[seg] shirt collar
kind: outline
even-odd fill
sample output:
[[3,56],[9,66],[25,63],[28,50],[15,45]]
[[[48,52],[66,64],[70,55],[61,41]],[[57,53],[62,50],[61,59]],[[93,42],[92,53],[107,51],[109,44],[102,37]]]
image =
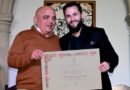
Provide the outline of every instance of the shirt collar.
[[40,28],[36,25],[33,26],[36,28],[36,32],[37,31],[41,33],[41,32]]
[[41,33],[44,37],[48,38],[55,35],[54,34],[53,32],[48,33],[50,34],[43,35],[39,27],[35,24],[34,23],[34,27],[37,28],[35,30]]

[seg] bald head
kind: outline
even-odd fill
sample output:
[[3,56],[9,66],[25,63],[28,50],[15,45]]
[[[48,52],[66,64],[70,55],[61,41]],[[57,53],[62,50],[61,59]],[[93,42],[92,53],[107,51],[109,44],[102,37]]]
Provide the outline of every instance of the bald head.
[[36,11],[35,16],[36,16],[42,13],[43,12],[49,11],[53,11],[55,14],[55,11],[52,7],[48,6],[43,6],[39,7]]

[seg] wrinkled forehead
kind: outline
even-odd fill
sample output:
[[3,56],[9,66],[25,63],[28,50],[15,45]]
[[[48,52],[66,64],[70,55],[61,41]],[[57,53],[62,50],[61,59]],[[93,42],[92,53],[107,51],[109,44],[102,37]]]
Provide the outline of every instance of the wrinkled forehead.
[[71,14],[71,11],[79,12],[78,7],[76,6],[69,6],[71,7],[67,7],[65,11],[66,12],[70,12]]
[[42,14],[42,16],[45,15],[56,16],[56,14],[53,8],[46,6],[39,8],[36,13],[37,16],[41,16]]

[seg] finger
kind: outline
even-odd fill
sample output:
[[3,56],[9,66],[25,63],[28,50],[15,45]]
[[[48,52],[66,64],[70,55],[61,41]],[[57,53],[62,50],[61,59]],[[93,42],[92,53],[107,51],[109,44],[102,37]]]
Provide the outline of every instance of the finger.
[[40,50],[37,50],[33,51],[33,52],[31,56],[31,59],[37,59],[35,60],[40,59],[41,59],[42,53],[42,51]]
[[103,72],[105,72],[109,70],[109,69],[108,65],[103,65],[105,66],[100,67],[100,71]]

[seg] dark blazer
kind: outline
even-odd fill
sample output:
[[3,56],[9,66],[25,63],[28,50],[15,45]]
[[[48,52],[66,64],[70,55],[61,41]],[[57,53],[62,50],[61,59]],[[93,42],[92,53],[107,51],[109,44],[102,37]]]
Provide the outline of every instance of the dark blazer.
[[[62,50],[71,50],[88,49],[99,48],[100,52],[100,60],[101,62],[106,61],[110,64],[110,67],[109,72],[113,72],[114,68],[118,65],[118,56],[114,50],[104,30],[105,29],[94,27],[87,27],[84,25],[83,25],[80,36],[76,38],[77,37],[74,37],[69,33],[64,36],[61,38],[60,39],[60,45]],[[105,72],[101,74],[102,78],[102,82],[103,90],[112,90],[111,87],[110,78],[109,80],[108,72]]]

